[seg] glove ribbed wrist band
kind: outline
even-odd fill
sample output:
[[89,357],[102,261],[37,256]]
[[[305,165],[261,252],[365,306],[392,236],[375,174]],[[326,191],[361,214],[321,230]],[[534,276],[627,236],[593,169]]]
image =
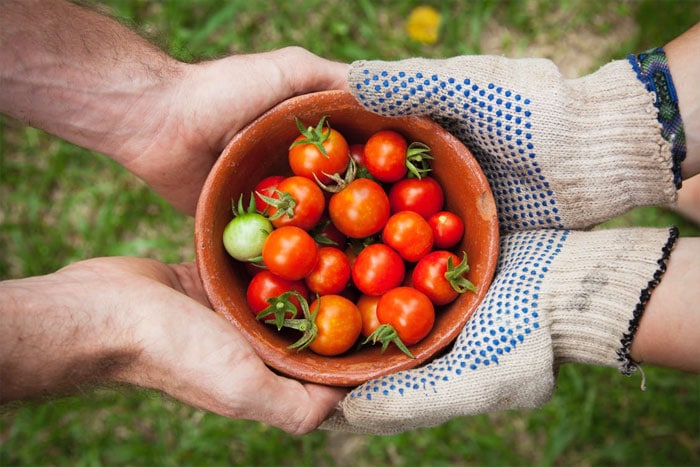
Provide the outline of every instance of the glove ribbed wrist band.
[[629,355],[631,343],[648,300],[666,269],[666,263],[679,234],[676,228],[666,229],[617,229],[597,231],[586,235],[569,235],[565,247],[557,257],[556,270],[542,281],[542,302],[546,307],[551,320],[551,328],[553,351],[556,365],[570,362],[618,367],[623,374],[630,375],[637,365]]

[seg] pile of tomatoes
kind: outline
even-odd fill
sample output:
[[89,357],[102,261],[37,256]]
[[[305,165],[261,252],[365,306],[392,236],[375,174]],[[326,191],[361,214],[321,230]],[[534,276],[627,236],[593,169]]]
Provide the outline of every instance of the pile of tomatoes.
[[428,335],[434,324],[436,308],[454,301],[459,294],[476,288],[466,277],[469,270],[465,253],[458,255],[452,250],[464,236],[464,222],[458,215],[444,209],[444,191],[430,172],[430,148],[419,142],[410,142],[400,133],[389,129],[378,131],[361,144],[352,144],[323,117],[315,126],[306,127],[297,119],[299,134],[288,150],[290,174],[271,175],[258,182],[245,207],[242,196],[233,206],[233,218],[223,232],[224,247],[233,258],[246,263],[251,276],[247,291],[247,302],[258,319],[281,330],[286,328],[297,329],[302,335],[290,348],[301,349],[308,348],[321,355],[331,356],[346,353],[364,336],[363,344],[381,344],[384,350],[392,342],[412,358],[408,347],[419,342]]

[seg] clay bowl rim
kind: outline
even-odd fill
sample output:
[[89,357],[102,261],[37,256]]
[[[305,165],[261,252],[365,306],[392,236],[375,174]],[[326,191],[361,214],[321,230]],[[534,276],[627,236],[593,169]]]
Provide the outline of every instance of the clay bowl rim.
[[[428,360],[453,342],[485,296],[495,272],[499,246],[498,223],[494,199],[487,180],[470,151],[456,138],[429,118],[420,116],[383,117],[363,109],[347,91],[324,91],[294,97],[267,111],[233,137],[215,163],[203,186],[195,217],[195,259],[205,291],[214,310],[237,328],[267,365],[281,374],[301,380],[328,385],[350,387],[381,376],[412,368]],[[364,348],[358,352],[352,351],[342,356],[324,357],[307,350],[299,352],[286,349],[291,340],[256,320],[245,303],[245,288],[239,288],[239,294],[231,293],[231,285],[242,287],[245,279],[243,268],[227,255],[220,241],[224,226],[230,220],[230,203],[241,193],[248,193],[262,177],[238,175],[245,187],[233,188],[225,182],[242,170],[270,175],[273,157],[262,157],[254,163],[237,156],[242,151],[263,148],[268,133],[261,133],[261,127],[271,128],[272,134],[284,133],[288,137],[298,131],[294,119],[295,115],[307,124],[315,124],[322,115],[330,115],[330,124],[348,136],[351,144],[354,132],[373,132],[381,126],[415,134],[425,135],[424,142],[440,141],[442,147],[454,152],[451,157],[471,173],[467,190],[478,193],[470,212],[480,218],[475,221],[465,220],[469,234],[471,223],[477,225],[484,238],[480,244],[467,248],[464,240],[460,246],[468,251],[471,265],[473,255],[483,259],[477,263],[478,273],[473,265],[469,275],[478,274],[477,293],[462,294],[448,309],[438,311],[435,328],[425,340],[411,348],[416,358],[411,360],[392,345],[383,355],[378,346]],[[358,122],[375,126],[368,130],[349,130],[351,124],[357,126]],[[440,181],[438,155],[436,154],[434,177]],[[445,187],[447,207],[458,208],[450,205],[449,187]],[[211,216],[221,210],[229,215],[226,220],[221,215]],[[339,117],[352,112],[359,118]]]

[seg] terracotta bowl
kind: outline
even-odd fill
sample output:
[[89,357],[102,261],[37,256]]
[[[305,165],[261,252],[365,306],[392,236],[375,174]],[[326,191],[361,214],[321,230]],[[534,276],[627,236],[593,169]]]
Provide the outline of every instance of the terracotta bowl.
[[[498,225],[494,199],[486,179],[469,150],[454,137],[427,117],[383,117],[365,110],[347,92],[329,91],[299,96],[282,103],[261,116],[234,137],[224,150],[210,173],[201,193],[195,220],[196,259],[205,290],[213,308],[240,331],[268,366],[285,375],[307,381],[336,386],[354,386],[373,378],[419,365],[434,356],[452,342],[469,319],[486,293],[494,274],[498,253]],[[257,182],[268,175],[289,173],[286,150],[298,133],[294,117],[299,117],[305,124],[315,124],[324,115],[329,115],[330,124],[346,136],[350,144],[365,141],[372,133],[382,129],[395,129],[411,141],[420,141],[430,146],[434,157],[433,176],[442,184],[446,199],[446,208],[459,214],[465,222],[466,234],[458,249],[466,251],[471,269],[468,278],[479,288],[477,293],[465,293],[449,306],[438,308],[435,325],[428,337],[410,349],[416,358],[412,360],[392,345],[382,355],[380,346],[371,346],[336,357],[321,357],[308,350],[296,351],[285,348],[292,342],[289,336],[279,333],[274,327],[258,322],[246,304],[246,287],[249,279],[244,266],[231,258],[223,248],[222,237],[224,228],[231,218],[231,201],[252,192]]]

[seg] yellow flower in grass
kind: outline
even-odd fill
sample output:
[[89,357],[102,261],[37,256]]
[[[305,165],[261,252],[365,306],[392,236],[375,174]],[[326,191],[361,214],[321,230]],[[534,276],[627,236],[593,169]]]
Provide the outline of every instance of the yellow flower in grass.
[[439,28],[441,20],[441,15],[437,10],[430,6],[418,6],[411,11],[406,26],[406,31],[411,38],[417,41],[429,44],[433,44],[437,42],[439,33]]

